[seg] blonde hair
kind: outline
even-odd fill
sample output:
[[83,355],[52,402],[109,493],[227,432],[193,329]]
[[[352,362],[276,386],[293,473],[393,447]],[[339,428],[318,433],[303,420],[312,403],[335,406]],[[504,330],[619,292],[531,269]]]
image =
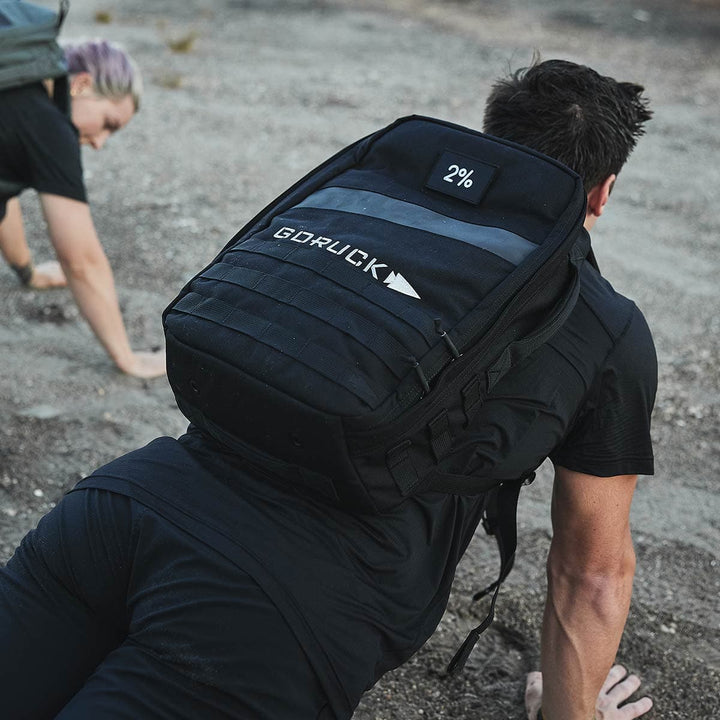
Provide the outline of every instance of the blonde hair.
[[101,96],[117,99],[131,95],[136,112],[139,108],[143,87],[141,73],[136,63],[120,45],[109,41],[97,39],[71,43],[64,43],[63,47],[70,75],[87,71],[93,79],[94,91]]

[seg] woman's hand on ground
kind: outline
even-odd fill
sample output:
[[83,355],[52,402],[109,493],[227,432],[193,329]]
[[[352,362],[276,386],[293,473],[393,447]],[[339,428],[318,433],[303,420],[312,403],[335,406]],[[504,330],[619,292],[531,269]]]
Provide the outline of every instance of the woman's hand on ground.
[[147,379],[157,377],[166,374],[166,363],[164,350],[158,351],[136,351],[132,353],[128,362],[118,367],[125,373],[135,377]]
[[[595,715],[596,720],[633,720],[647,713],[652,708],[652,700],[648,697],[644,697],[636,701],[622,705],[631,695],[639,689],[642,681],[635,675],[627,675],[627,671],[621,665],[615,665],[610,670],[597,699]],[[528,720],[537,720],[537,716],[542,704],[542,673],[535,671],[528,674],[526,683],[525,704]],[[552,720],[550,717],[544,720]]]
[[34,266],[32,275],[28,284],[31,288],[38,289],[46,289],[64,287],[68,284],[60,263],[56,261],[48,261]]

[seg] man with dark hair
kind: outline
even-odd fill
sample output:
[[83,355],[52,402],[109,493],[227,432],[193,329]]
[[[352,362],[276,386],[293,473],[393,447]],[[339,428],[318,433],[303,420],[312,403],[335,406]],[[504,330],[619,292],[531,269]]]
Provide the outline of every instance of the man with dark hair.
[[[598,689],[608,675],[597,701],[597,718],[613,718],[613,710],[639,687],[639,679],[612,665],[629,609],[635,560],[629,526],[629,511],[638,473],[652,473],[651,450],[647,433],[651,403],[642,408],[616,400],[617,407],[597,416],[592,425],[583,420],[579,427],[587,427],[587,440],[571,440],[564,451],[552,454],[556,470],[552,509],[554,535],[548,560],[548,591],[542,634],[542,673],[529,674],[526,695],[529,719],[536,717],[542,700],[544,718],[590,718]],[[585,229],[590,230],[603,212],[616,178],[652,115],[641,86],[602,76],[588,67],[562,60],[549,60],[521,70],[494,85],[486,103],[484,131],[529,147],[565,163],[580,175],[588,195]],[[654,394],[655,372],[650,340],[629,334],[618,342],[626,346],[626,352],[646,347],[644,359],[627,357],[624,364],[617,364],[612,382],[602,378],[602,393],[608,398],[613,384],[628,389],[630,382],[646,382],[648,391]],[[600,276],[590,268],[580,302],[595,312],[594,322],[606,323],[626,311],[627,302],[619,296],[600,307],[588,299],[601,282],[608,293],[613,292]],[[623,710],[622,718],[638,717],[652,705],[645,697]],[[579,408],[580,416],[598,411]]]
[[[162,438],[98,471],[57,505],[25,539],[0,575],[0,688],[7,717],[251,718],[261,720],[327,720],[351,717],[363,693],[386,671],[401,664],[422,646],[443,616],[457,565],[483,517],[484,497],[420,492],[381,514],[349,512],[318,496],[296,492],[251,454],[220,442],[203,429],[192,427],[181,439]],[[643,316],[632,302],[617,294],[589,262],[582,269],[580,297],[561,330],[498,381],[460,438],[468,474],[507,478],[550,457],[555,466],[552,514],[554,533],[548,560],[548,592],[542,632],[541,672],[529,675],[526,696],[529,719],[566,720],[629,720],[648,712],[649,698],[621,706],[640,683],[613,664],[628,612],[635,561],[628,516],[638,474],[653,473],[650,420],[657,380],[653,342]],[[586,228],[590,228],[603,211],[611,186],[649,115],[639,87],[618,83],[572,63],[551,60],[497,85],[488,103],[486,130],[561,157],[583,176],[588,193]]]
[[488,133],[532,148],[562,162],[579,174],[588,193],[619,173],[644,130],[644,125],[652,116],[641,86],[601,76],[591,68],[562,60],[549,60],[517,71],[511,77],[496,82],[487,100],[484,118],[484,131]]

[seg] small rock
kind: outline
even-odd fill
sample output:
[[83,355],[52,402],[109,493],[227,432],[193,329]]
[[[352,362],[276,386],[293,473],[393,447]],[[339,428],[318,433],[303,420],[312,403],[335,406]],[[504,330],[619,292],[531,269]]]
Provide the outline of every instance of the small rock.
[[19,410],[18,415],[25,417],[39,419],[43,420],[57,417],[61,414],[60,410],[50,405],[42,404]]

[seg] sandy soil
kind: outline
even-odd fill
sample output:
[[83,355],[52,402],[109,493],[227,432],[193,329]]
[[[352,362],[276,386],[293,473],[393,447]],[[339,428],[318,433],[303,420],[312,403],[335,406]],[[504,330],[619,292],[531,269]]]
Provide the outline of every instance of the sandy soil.
[[[402,115],[420,112],[479,127],[488,83],[511,68],[527,64],[534,51],[587,63],[607,74],[645,84],[657,115],[624,172],[593,238],[605,274],[644,310],[656,337],[662,375],[654,422],[657,475],[641,480],[632,513],[639,562],[633,607],[618,659],[640,673],[657,706],[648,718],[707,720],[720,716],[719,502],[716,486],[720,463],[720,351],[718,219],[713,200],[720,183],[720,4],[714,2],[547,0],[533,3],[517,0],[351,2],[347,0],[107,0],[73,0],[65,37],[103,35],[126,44],[144,68],[147,90],[141,114],[101,153],[87,153],[85,162],[93,214],[115,272],[124,314],[136,347],[162,344],[160,313],[184,280],[205,264],[245,221],[296,178],[342,146]],[[19,290],[9,270],[0,268],[0,353],[0,553],[6,559],[19,539],[78,479],[102,463],[161,434],[177,435],[186,426],[164,381],[141,382],[114,372],[66,293]],[[519,560],[499,600],[498,617],[459,678],[447,680],[442,671],[456,646],[485,610],[469,605],[470,592],[496,573],[494,544],[479,536],[461,565],[449,610],[437,633],[412,661],[371,690],[356,713],[358,720],[405,720],[421,716],[482,720],[522,718],[522,674],[535,666],[549,529],[550,476],[546,469],[521,498]],[[23,197],[31,246],[40,260],[52,257],[35,198]]]

